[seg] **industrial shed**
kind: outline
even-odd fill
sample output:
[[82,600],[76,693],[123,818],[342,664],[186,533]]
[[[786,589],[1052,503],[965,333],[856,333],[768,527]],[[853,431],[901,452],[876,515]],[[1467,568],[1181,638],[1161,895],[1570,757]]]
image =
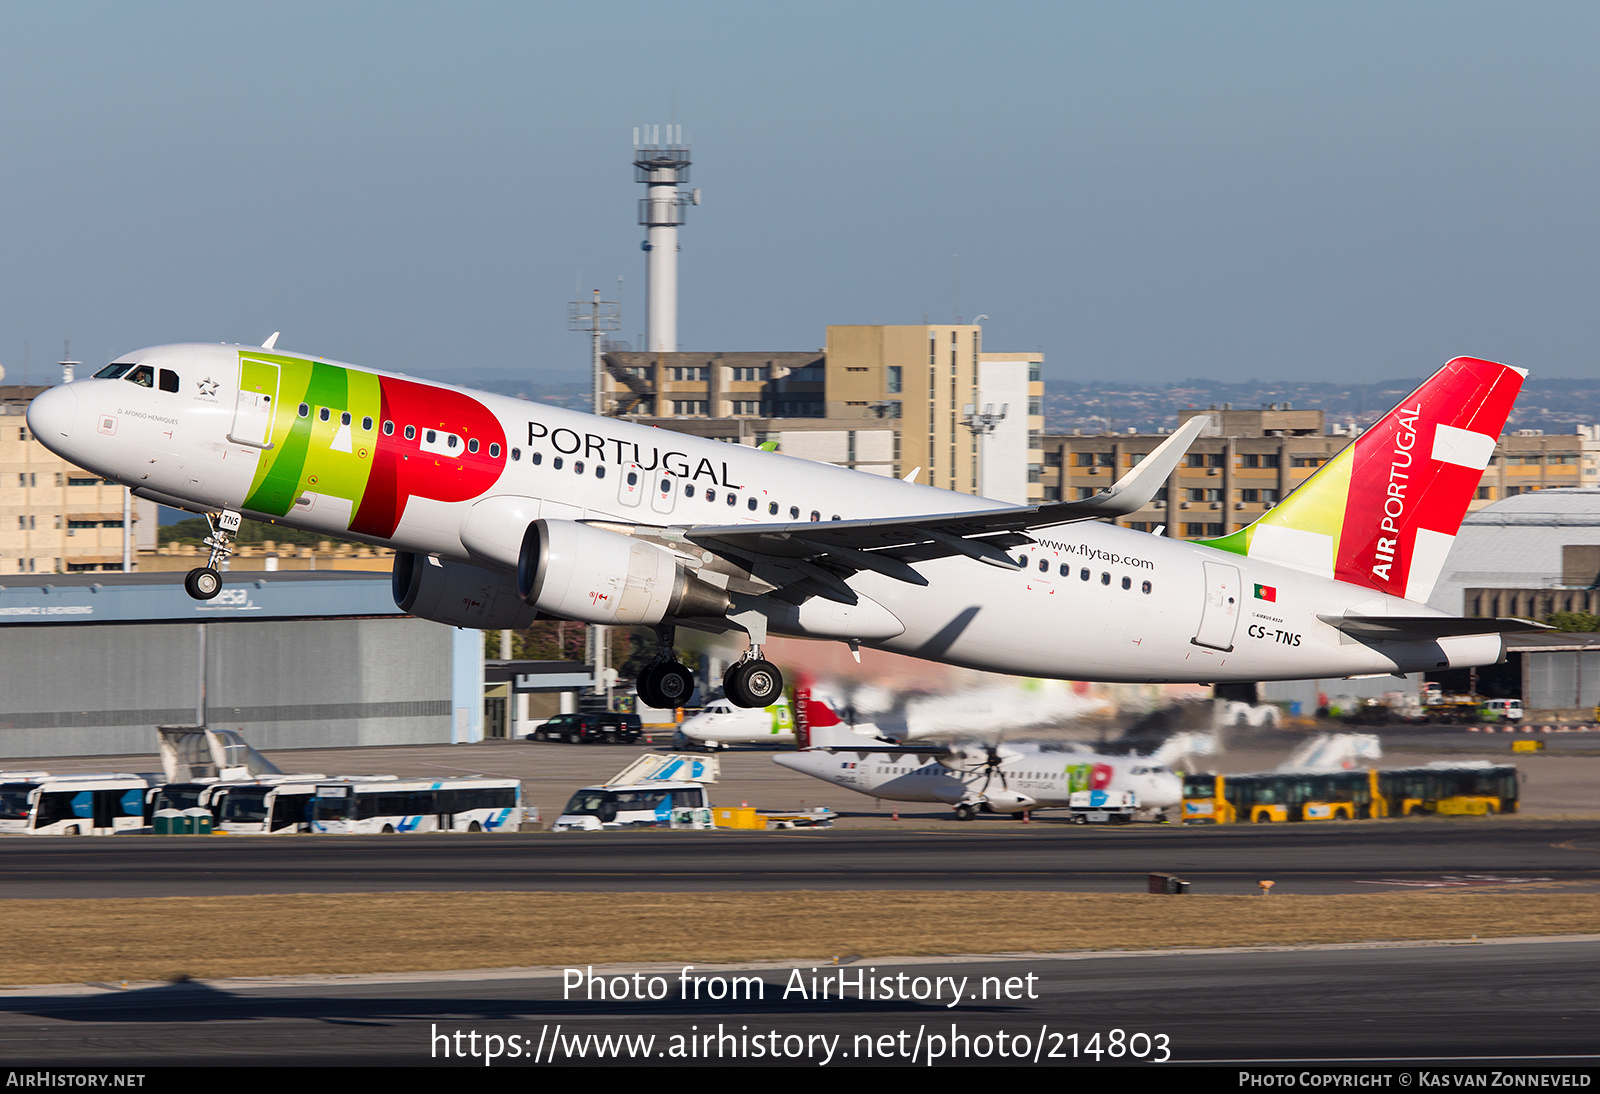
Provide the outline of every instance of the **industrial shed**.
[[290,571],[234,573],[216,601],[196,602],[183,593],[181,573],[6,576],[0,586],[0,758],[151,752],[155,725],[166,723],[201,723],[242,731],[251,744],[263,749],[463,742],[482,739],[482,634],[405,616],[393,605],[388,574]]

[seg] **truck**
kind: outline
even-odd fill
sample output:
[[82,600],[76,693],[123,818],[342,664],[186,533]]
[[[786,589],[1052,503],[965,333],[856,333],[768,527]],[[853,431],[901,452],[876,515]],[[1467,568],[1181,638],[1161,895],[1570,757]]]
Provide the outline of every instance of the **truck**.
[[1120,824],[1130,823],[1139,807],[1137,795],[1134,791],[1094,789],[1073,792],[1069,796],[1069,816],[1073,823],[1097,823]]

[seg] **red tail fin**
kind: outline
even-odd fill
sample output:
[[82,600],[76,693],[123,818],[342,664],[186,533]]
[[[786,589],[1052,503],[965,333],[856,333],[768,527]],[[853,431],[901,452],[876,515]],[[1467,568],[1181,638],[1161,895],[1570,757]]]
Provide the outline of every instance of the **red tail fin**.
[[1422,602],[1428,598],[1521,386],[1525,371],[1465,356],[1452,360],[1382,419],[1331,460],[1281,504],[1249,527],[1208,544]]

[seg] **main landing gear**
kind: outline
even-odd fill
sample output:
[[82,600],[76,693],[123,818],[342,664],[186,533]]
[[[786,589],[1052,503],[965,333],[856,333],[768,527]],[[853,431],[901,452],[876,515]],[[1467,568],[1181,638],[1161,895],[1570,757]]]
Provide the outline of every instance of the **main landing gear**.
[[752,645],[744,658],[730,667],[724,677],[724,694],[734,705],[746,708],[767,707],[783,695],[784,683],[781,672],[771,663],[762,658],[760,645]]
[[219,514],[205,514],[211,533],[204,541],[205,545],[211,548],[206,566],[192,570],[185,576],[184,587],[190,597],[197,600],[212,600],[219,594],[223,584],[219,567],[232,554],[234,537],[241,525],[241,514],[231,510],[224,510]]
[[748,633],[750,644],[745,655],[728,669],[724,676],[724,694],[731,703],[742,708],[758,708],[772,705],[783,695],[784,681],[778,668],[762,657],[762,646],[767,636],[766,597],[734,597],[734,609],[727,618]]
[[674,709],[686,704],[694,691],[695,683],[691,671],[673,658],[675,626],[665,625],[657,628],[660,651],[659,659],[642,671],[637,682],[637,693],[644,705],[659,709]]

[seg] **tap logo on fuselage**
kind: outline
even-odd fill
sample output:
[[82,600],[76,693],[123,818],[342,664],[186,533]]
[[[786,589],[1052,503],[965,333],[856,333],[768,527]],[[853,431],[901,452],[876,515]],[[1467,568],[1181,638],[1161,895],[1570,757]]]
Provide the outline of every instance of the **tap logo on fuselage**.
[[505,435],[498,420],[482,403],[461,392],[320,362],[260,353],[242,353],[240,392],[269,395],[276,400],[271,412],[270,448],[264,449],[243,508],[275,515],[286,515],[307,490],[352,502],[351,532],[392,539],[411,497],[455,503],[479,496],[497,483],[506,465]]

